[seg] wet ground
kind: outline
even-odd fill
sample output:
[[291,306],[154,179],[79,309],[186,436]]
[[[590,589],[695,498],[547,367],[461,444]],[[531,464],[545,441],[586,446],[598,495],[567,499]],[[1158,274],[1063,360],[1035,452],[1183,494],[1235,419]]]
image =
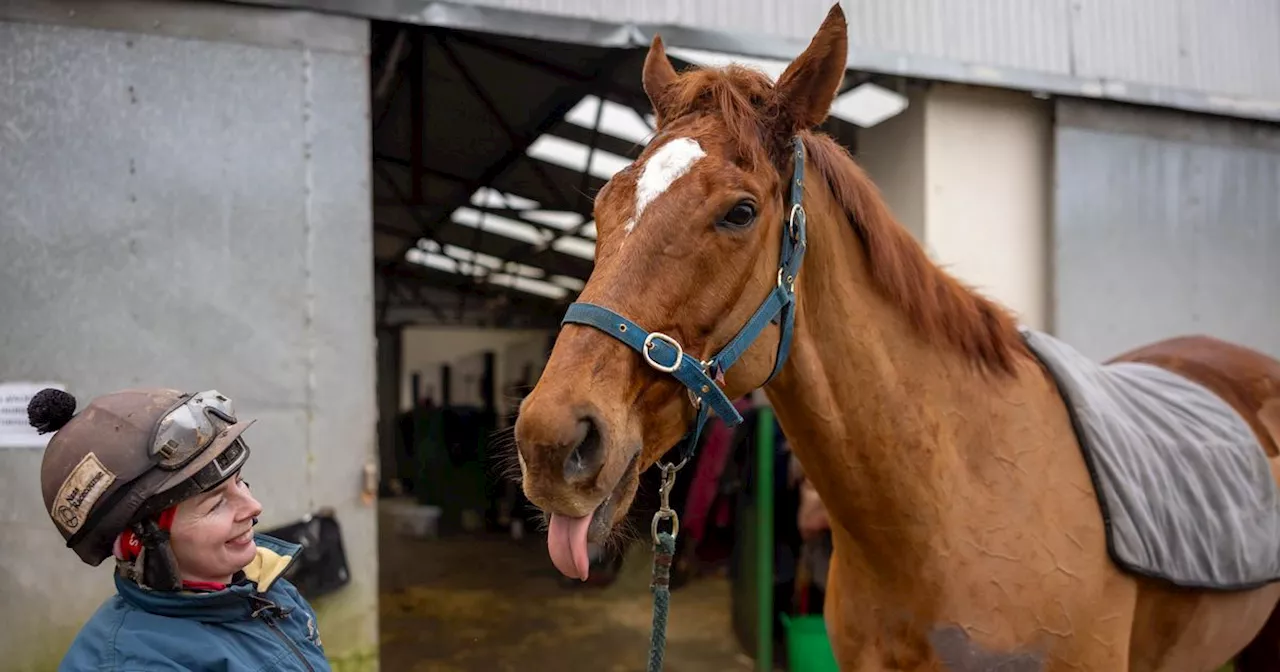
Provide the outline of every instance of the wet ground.
[[[651,557],[641,544],[634,548],[614,585],[601,588],[565,587],[548,558],[544,538],[535,533],[518,543],[503,535],[456,536],[434,540],[401,538],[384,524],[380,550],[381,669],[391,672],[540,672],[628,672],[645,670],[652,617],[652,596],[648,588]],[[710,577],[685,586],[673,593],[665,668],[669,672],[752,670],[752,661],[740,651],[730,629],[729,584],[724,577]]]

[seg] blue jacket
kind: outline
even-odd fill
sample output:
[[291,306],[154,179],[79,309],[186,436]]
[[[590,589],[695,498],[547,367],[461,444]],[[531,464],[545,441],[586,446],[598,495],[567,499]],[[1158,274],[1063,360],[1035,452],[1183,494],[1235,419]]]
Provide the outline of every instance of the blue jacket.
[[261,534],[254,536],[259,549],[256,559],[243,571],[250,582],[207,593],[149,591],[124,578],[116,577],[117,594],[107,600],[81,629],[59,667],[59,672],[142,672],[178,670],[236,672],[267,670],[291,670],[318,672],[330,670],[317,629],[315,613],[293,585],[281,577],[301,547]]

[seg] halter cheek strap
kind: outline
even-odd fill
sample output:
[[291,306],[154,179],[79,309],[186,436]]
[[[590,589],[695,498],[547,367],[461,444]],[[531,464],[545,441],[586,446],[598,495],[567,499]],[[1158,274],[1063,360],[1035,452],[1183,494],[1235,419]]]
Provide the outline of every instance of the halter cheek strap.
[[691,457],[711,410],[731,427],[741,423],[743,419],[715,380],[731,367],[772,322],[780,325],[780,336],[773,369],[764,385],[776,377],[787,360],[794,331],[795,305],[795,285],[806,247],[806,215],[802,204],[805,150],[802,140],[797,136],[792,140],[794,168],[789,190],[789,206],[783,228],[776,285],[752,316],[730,342],[711,358],[702,361],[688,354],[674,338],[660,332],[650,332],[613,310],[592,303],[576,302],[568,307],[562,322],[592,326],[617,339],[639,353],[650,366],[675,378],[686,387],[698,411],[692,429],[681,440],[680,462],[673,467],[669,464],[659,465],[673,476]]

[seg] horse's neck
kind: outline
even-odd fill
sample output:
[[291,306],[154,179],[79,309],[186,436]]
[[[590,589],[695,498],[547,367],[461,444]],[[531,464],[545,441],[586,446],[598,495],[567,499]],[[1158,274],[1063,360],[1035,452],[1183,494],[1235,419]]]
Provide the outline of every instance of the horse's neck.
[[917,357],[893,337],[893,332],[869,325],[836,324],[851,313],[831,305],[839,302],[816,300],[804,314],[804,324],[798,324],[790,362],[767,392],[792,448],[821,497],[833,521],[873,551],[883,551],[887,562],[901,556],[896,547],[926,544],[936,533],[958,463],[957,449],[947,438],[952,420],[943,409],[959,411],[957,419],[965,417],[964,410],[949,406],[956,395],[940,388],[935,374],[928,373],[927,357]]
[[838,222],[821,222],[811,215],[813,234],[798,288],[801,303],[791,359],[767,392],[793,449],[829,511],[833,523],[854,540],[867,563],[910,572],[911,557],[923,558],[952,523],[956,500],[969,492],[972,464],[998,459],[985,453],[1010,431],[1002,411],[993,408],[1017,395],[1017,381],[991,382],[953,350],[923,341],[899,310],[872,290],[861,267],[847,262],[861,254],[854,236],[840,217]]

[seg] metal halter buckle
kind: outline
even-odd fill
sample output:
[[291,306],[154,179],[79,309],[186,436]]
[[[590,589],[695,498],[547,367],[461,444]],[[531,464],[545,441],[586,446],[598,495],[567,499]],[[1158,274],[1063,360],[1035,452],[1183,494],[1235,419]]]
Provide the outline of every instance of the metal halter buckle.
[[[678,342],[673,338],[659,332],[652,332],[645,338],[642,353],[643,357],[649,365],[658,370],[667,373],[674,373],[680,366],[682,362],[684,353],[682,348]],[[651,353],[654,341],[661,341],[666,343],[676,350],[676,354],[673,364],[669,366],[661,364],[654,360]]]

